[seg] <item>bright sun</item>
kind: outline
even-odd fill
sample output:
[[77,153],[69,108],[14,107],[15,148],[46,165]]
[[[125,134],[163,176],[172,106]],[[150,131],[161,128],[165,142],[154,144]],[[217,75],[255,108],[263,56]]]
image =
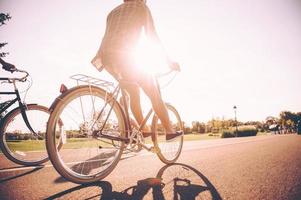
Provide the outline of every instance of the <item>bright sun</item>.
[[148,73],[154,74],[157,73],[162,72],[166,72],[168,68],[167,62],[166,61],[166,57],[164,53],[160,47],[159,44],[156,44],[148,39],[145,35],[146,34],[141,34],[140,40],[136,50],[134,53],[135,59],[138,67],[144,71]]

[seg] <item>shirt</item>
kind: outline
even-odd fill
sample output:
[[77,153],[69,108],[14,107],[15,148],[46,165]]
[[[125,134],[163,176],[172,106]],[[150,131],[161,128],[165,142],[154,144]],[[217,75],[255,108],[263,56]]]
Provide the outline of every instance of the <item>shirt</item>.
[[106,29],[101,45],[95,57],[92,61],[92,63],[95,67],[99,69],[103,66],[103,56],[108,53],[131,53],[135,48],[140,38],[140,35],[144,27],[146,35],[153,38],[158,38],[155,30],[152,16],[150,11],[146,4],[142,1],[138,0],[134,0],[132,1],[127,1],[117,7],[110,12],[107,18]]

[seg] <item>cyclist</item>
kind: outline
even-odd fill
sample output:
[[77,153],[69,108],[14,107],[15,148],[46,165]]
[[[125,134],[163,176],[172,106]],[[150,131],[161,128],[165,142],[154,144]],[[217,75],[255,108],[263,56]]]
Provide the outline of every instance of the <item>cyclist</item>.
[[[106,31],[99,49],[96,55],[91,62],[99,71],[104,67],[116,80],[120,80],[120,79],[132,82],[131,84],[123,84],[123,86],[129,95],[130,97],[130,104],[131,110],[137,122],[141,124],[143,120],[143,116],[140,101],[140,95],[139,88],[140,86],[149,98],[152,104],[154,110],[161,121],[166,131],[166,140],[171,140],[183,134],[180,132],[176,132],[170,123],[169,116],[166,108],[159,91],[155,84],[153,77],[139,69],[135,64],[133,53],[135,48],[138,43],[143,28],[148,38],[162,46],[155,29],[153,19],[150,10],[146,4],[146,0],[125,0],[122,4],[118,6],[110,12],[107,18]],[[169,60],[167,56],[166,57],[167,62],[172,70],[181,70],[178,64]],[[149,128],[145,127],[142,131],[145,138],[146,137],[151,135]]]

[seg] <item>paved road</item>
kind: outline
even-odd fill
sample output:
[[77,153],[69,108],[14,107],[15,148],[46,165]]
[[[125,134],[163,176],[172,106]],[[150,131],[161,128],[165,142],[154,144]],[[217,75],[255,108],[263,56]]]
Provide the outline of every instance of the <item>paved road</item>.
[[[301,199],[301,135],[278,135],[276,136],[264,136],[218,140],[186,142],[181,156],[176,165],[166,166],[153,154],[141,152],[121,161],[113,172],[104,180],[93,184],[82,186],[68,182],[61,178],[49,162],[42,168],[21,167],[13,164],[0,155],[0,199],[115,199],[167,199],[262,199]],[[165,187],[158,186],[156,177],[161,178]]]

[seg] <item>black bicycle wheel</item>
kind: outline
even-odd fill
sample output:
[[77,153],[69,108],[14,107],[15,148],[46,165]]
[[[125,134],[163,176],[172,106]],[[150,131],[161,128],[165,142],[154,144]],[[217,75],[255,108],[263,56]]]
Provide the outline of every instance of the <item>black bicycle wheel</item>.
[[[121,142],[117,145],[115,141],[101,137],[102,136],[96,132],[103,127],[102,133],[107,135],[125,137],[126,126],[123,113],[117,101],[108,93],[102,89],[92,86],[79,86],[69,90],[60,97],[51,114],[48,123],[46,140],[49,157],[56,170],[64,177],[70,181],[81,184],[97,181],[107,176],[116,166],[122,154],[125,142]],[[57,130],[58,118],[65,122],[60,132]],[[60,151],[56,147],[61,142],[62,143]]]
[[[152,132],[155,132],[153,140],[157,155],[161,161],[167,164],[174,163],[180,155],[182,149],[183,143],[183,136],[178,137],[172,141],[171,142],[167,142],[165,138],[166,137],[166,133],[160,121],[157,116],[158,115],[154,115],[152,123]],[[177,131],[183,131],[183,124],[181,120],[180,116],[177,111],[174,107],[168,104],[166,104],[166,108],[167,108],[170,120],[170,122],[172,125],[174,130]]]
[[27,165],[29,166],[42,164],[48,160],[48,156],[46,151],[45,140],[47,122],[50,114],[47,107],[42,106],[33,104],[29,104],[25,110],[29,122],[35,133],[30,130],[25,123],[21,113],[21,109],[19,108],[15,109],[5,116],[2,125],[0,129],[0,141],[1,149],[7,158],[16,163],[22,165]]

